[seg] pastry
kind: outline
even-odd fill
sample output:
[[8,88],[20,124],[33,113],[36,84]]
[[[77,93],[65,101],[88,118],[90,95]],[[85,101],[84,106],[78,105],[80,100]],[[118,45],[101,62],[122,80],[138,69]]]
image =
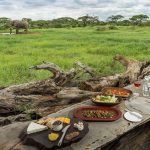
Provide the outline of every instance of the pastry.
[[69,141],[78,136],[79,136],[79,132],[77,131],[73,132],[72,132],[68,134],[65,136],[65,140],[68,140]]
[[52,121],[50,121],[46,123],[46,126],[51,129],[52,129]]

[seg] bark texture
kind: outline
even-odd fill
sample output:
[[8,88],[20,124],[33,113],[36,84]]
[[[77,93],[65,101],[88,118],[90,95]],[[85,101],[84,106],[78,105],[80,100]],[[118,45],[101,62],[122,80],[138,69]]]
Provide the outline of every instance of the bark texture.
[[[142,62],[136,60],[125,58],[124,56],[116,55],[113,59],[121,63],[127,70],[123,73],[117,74],[110,76],[103,77],[99,77],[94,69],[80,62],[75,62],[74,66],[67,73],[63,70],[57,65],[53,63],[48,62],[44,62],[40,65],[33,66],[29,69],[42,70],[46,70],[52,72],[53,76],[43,80],[24,84],[19,85],[15,85],[0,89],[0,125],[8,124],[12,122],[17,121],[27,120],[36,114],[39,114],[35,117],[38,117],[46,115],[62,108],[62,107],[66,107],[74,103],[80,102],[101,91],[102,88],[106,86],[120,86],[122,87],[132,83],[139,79],[143,79],[144,76],[150,74],[150,61]],[[92,77],[88,81],[76,82],[76,87],[72,87],[73,79],[77,79],[84,73],[88,74]]]

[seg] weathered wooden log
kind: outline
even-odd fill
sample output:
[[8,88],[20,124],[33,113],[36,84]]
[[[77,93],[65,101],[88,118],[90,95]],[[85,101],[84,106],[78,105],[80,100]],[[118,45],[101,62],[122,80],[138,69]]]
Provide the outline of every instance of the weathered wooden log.
[[[24,84],[19,85],[15,85],[0,89],[0,117],[8,117],[13,115],[17,115],[26,113],[26,114],[35,112],[43,116],[42,114],[46,115],[51,112],[57,107],[70,105],[71,103],[75,103],[80,102],[86,98],[88,98],[93,95],[97,94],[103,87],[108,86],[125,86],[128,84],[130,84],[139,79],[141,79],[146,75],[150,75],[150,61],[142,62],[135,60],[128,59],[120,55],[116,55],[113,60],[119,61],[122,65],[126,67],[126,72],[124,73],[117,74],[110,76],[103,77],[99,77],[95,70],[86,65],[85,65],[80,62],[76,62],[74,68],[71,68],[67,73],[54,63],[44,62],[40,65],[34,66],[29,69],[42,70],[47,70],[53,73],[53,76],[43,80]],[[68,84],[75,78],[80,76],[81,72],[90,74],[93,78],[87,81],[83,81],[80,87],[80,91],[77,86],[76,88],[71,87],[67,88]],[[9,120],[12,121],[15,117],[11,117],[14,118]],[[51,107],[51,110],[47,109]],[[44,111],[47,110],[47,113]]]
[[89,80],[82,83],[80,89],[84,90],[97,91],[101,91],[102,88],[108,86],[112,86],[116,87],[118,86],[123,87],[129,85],[127,84],[131,84],[137,80],[139,80],[143,79],[145,75],[149,75],[150,73],[150,61],[142,62],[136,60],[130,59],[125,58],[125,57],[120,55],[116,55],[113,59],[120,62],[122,65],[126,67],[126,72],[124,73],[117,74],[110,76],[94,78]]

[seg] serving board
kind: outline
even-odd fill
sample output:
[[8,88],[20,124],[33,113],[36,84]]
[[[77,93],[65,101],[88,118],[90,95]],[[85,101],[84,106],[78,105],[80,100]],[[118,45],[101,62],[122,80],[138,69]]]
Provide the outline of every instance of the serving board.
[[[49,129],[39,132],[31,134],[27,134],[27,126],[22,132],[19,137],[22,140],[23,144],[28,145],[34,146],[38,148],[40,149],[38,150],[50,150],[59,149],[60,147],[57,146],[58,143],[63,133],[60,131],[56,133],[59,133],[59,138],[55,141],[51,142],[48,138],[48,133],[49,135],[52,131],[53,130]],[[77,142],[83,138],[88,132],[89,131],[88,124],[87,122],[82,121],[84,125],[84,130],[80,131],[78,132],[80,132],[79,136],[78,136],[74,138],[70,141],[68,141],[64,139],[62,144],[61,148],[66,146],[71,144],[72,143]],[[77,122],[82,120],[78,119],[71,119],[71,125],[69,129],[67,130],[66,135],[69,133],[76,131],[78,131],[78,130],[73,127],[74,122],[75,123],[79,123]],[[66,124],[64,124],[63,128],[68,125]]]
[[[75,118],[78,118],[82,120],[89,121],[114,121],[119,119],[119,117],[120,119],[122,115],[121,111],[115,108],[111,107],[106,107],[102,106],[96,107],[91,106],[93,107],[89,106],[91,107],[82,107],[75,109],[73,113]],[[83,112],[87,110],[100,110],[104,111],[102,110],[114,112],[114,116],[111,118],[95,118],[85,117],[83,116]]]

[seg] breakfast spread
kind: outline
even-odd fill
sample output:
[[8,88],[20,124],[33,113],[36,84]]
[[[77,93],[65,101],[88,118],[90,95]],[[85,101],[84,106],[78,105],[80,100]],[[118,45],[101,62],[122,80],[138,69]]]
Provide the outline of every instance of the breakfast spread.
[[[77,119],[72,119],[65,117],[58,117],[54,118],[48,117],[47,118],[43,118],[35,122],[31,122],[28,127],[26,133],[27,137],[28,137],[34,141],[35,141],[35,147],[36,145],[37,144],[42,143],[42,145],[43,145],[47,144],[47,148],[48,146],[50,150],[51,149],[56,146],[61,147],[59,146],[78,140],[76,139],[80,139],[85,136],[85,135],[88,131],[88,125],[81,120]],[[49,140],[48,141],[50,142],[43,142],[45,141]],[[29,144],[34,144],[34,142]],[[41,137],[41,141],[40,139]],[[84,131],[85,130],[87,131]],[[28,143],[28,140],[27,141]]]
[[[85,136],[89,129],[88,128],[88,124],[87,124],[82,120],[89,121],[114,121],[120,118],[121,118],[122,114],[120,110],[116,107],[108,107],[101,106],[97,107],[91,106],[84,106],[82,107],[76,108],[73,113],[74,118],[71,119],[67,117],[59,117],[53,118],[55,117],[49,117],[43,118],[35,122],[31,122],[28,127],[27,130],[27,135],[29,136],[40,132],[39,136],[44,137],[49,142],[43,142],[42,145],[47,144],[46,146],[50,148],[49,149],[53,148],[57,146],[59,147],[63,145],[67,144],[73,141],[77,141],[77,139],[80,139]],[[111,104],[111,106],[118,105],[123,97],[126,99],[133,93],[129,90],[123,88],[107,87],[109,88],[104,88],[101,93],[93,97],[92,97],[91,101],[92,101],[98,105],[100,105],[97,103],[109,105]],[[139,115],[134,112],[129,111],[123,115],[128,121],[136,122],[138,118],[141,122],[141,119]],[[40,143],[40,140],[34,136],[33,139],[37,139],[35,141]],[[43,135],[41,136],[42,131]]]

